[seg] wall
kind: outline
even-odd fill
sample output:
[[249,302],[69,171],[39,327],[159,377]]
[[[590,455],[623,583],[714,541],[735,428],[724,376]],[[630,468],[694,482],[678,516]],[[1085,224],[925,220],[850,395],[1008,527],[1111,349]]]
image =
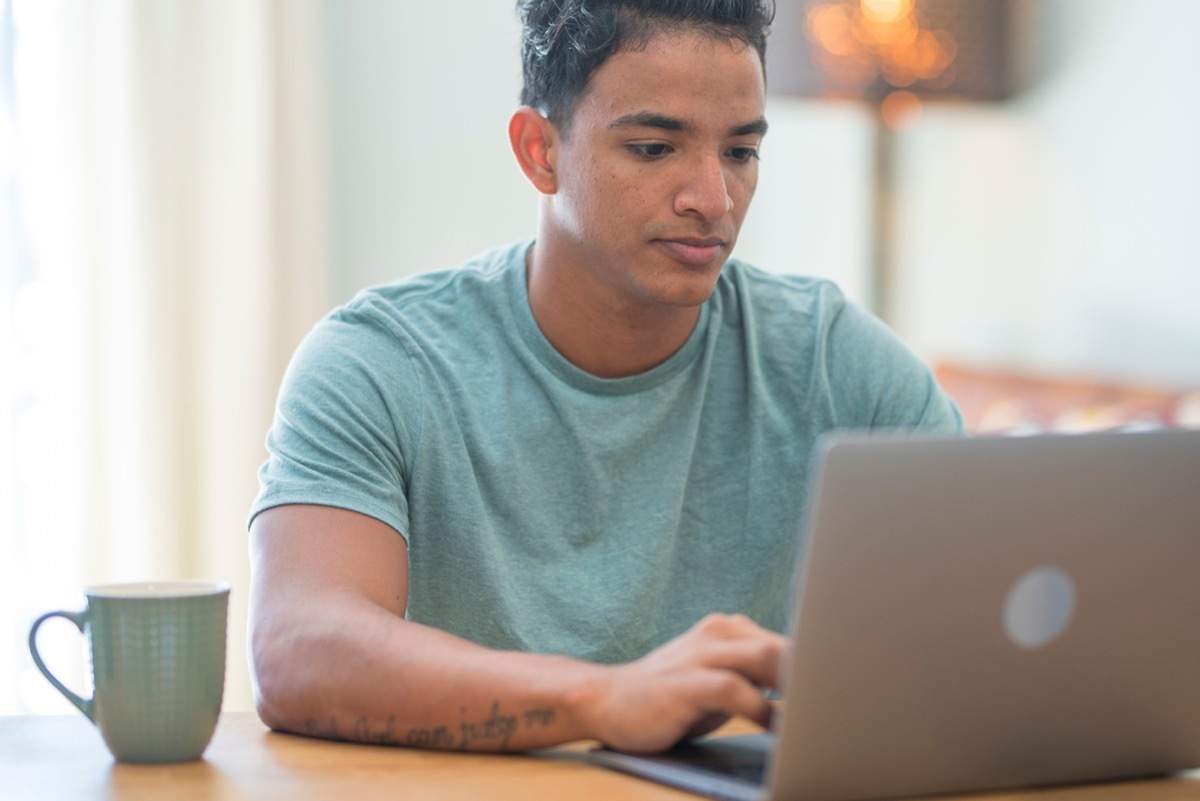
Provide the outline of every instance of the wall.
[[[1200,163],[1195,144],[1200,139],[1200,53],[1189,40],[1200,27],[1200,3],[1184,0],[1129,5],[1116,0],[1041,0],[1039,10],[1040,67],[1036,86],[1004,105],[927,107],[918,122],[898,136],[897,188],[902,229],[895,256],[901,280],[895,326],[906,340],[925,358],[1200,387],[1200,225]],[[330,49],[336,201],[335,233],[340,294],[407,273],[453,264],[481,249],[533,233],[534,197],[506,146],[505,126],[519,90],[519,29],[511,1],[464,0],[451,20],[438,21],[440,4],[339,0],[326,3]],[[851,104],[771,98],[760,188],[739,244],[739,255],[772,270],[829,275],[857,299],[866,298],[872,128],[867,110]]]
[[1040,4],[1046,58],[1034,87],[1003,107],[930,109],[919,126],[902,135],[901,205],[907,222],[899,260],[906,279],[898,324],[912,345],[931,356],[1186,387],[1200,387],[1200,155],[1200,51],[1191,45],[1200,24],[1200,3],[1178,0],[1133,5],[1112,0],[1057,0]]
[[513,1],[465,0],[448,13],[449,4],[382,0],[326,0],[335,193],[334,216],[337,293],[344,300],[359,288],[407,274],[457,264],[474,253],[533,233],[536,195],[523,178],[508,147],[506,127],[520,90],[519,26]]

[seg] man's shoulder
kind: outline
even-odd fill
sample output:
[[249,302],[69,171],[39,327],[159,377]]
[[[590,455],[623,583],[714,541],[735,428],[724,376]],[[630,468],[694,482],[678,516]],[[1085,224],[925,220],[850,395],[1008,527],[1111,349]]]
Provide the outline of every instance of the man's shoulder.
[[506,278],[512,272],[523,268],[525,256],[531,244],[531,240],[524,240],[483,252],[456,266],[417,273],[387,283],[375,285],[362,290],[349,302],[335,312],[354,314],[384,311],[395,314],[416,313],[455,306],[461,315],[463,303],[479,302],[489,304],[506,297],[507,287]]
[[480,342],[493,342],[506,336],[514,318],[512,295],[524,284],[513,273],[521,268],[529,242],[521,242],[480,254],[456,267],[420,273],[361,290],[352,299],[329,312],[312,329],[300,349],[323,364],[351,358],[368,370],[371,365],[393,365],[398,357],[436,350],[447,355],[478,347]]

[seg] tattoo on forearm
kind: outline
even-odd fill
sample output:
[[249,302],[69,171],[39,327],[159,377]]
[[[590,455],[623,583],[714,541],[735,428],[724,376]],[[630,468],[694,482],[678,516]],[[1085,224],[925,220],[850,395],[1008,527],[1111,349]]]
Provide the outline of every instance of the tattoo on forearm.
[[500,750],[507,751],[509,742],[517,726],[518,717],[514,715],[501,715],[498,702],[493,702],[490,716],[483,721],[478,723],[460,722],[461,738],[458,745],[461,750],[470,750],[471,746],[479,742],[500,740]]
[[524,714],[524,720],[527,728],[537,725],[544,727],[548,727],[554,722],[555,716],[554,710],[550,708],[535,709],[526,710]]
[[[461,721],[457,724],[410,729],[402,738],[396,733],[396,716],[389,716],[381,728],[373,728],[367,716],[358,717],[349,735],[342,732],[335,717],[324,719],[310,718],[305,721],[305,734],[326,739],[346,740],[383,745],[399,745],[442,750],[471,750],[492,743],[499,743],[499,750],[508,751],[512,737],[522,728],[547,728],[556,721],[556,711],[552,708],[531,708],[517,714],[503,714],[498,701],[493,701],[487,718],[480,721]],[[460,710],[460,716],[466,718],[466,708]]]
[[352,739],[359,742],[386,745],[399,745],[400,743],[394,732],[395,724],[395,716],[389,716],[383,729],[376,731],[371,731],[368,720],[364,715],[356,721]]
[[439,726],[434,728],[415,728],[409,731],[405,737],[404,744],[415,747],[447,750],[455,747],[455,738],[445,726]]
[[[404,737],[405,744],[420,747],[443,749],[471,750],[487,743],[499,743],[499,750],[508,751],[512,736],[519,731],[522,724],[527,728],[546,728],[554,723],[556,716],[555,710],[551,708],[540,708],[530,709],[518,714],[503,714],[498,701],[494,701],[488,717],[481,721],[473,722],[462,720],[455,726],[439,726],[432,728],[413,728]],[[466,709],[459,711],[465,717]]]

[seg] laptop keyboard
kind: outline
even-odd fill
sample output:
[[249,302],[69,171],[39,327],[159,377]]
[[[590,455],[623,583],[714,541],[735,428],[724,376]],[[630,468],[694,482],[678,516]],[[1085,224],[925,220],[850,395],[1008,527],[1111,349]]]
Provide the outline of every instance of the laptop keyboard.
[[765,765],[761,763],[757,764],[725,764],[708,762],[703,766],[710,771],[718,774],[735,778],[754,784],[760,785],[765,783]]
[[738,779],[750,783],[760,785],[765,784],[766,776],[765,752],[758,748],[738,747],[742,744],[722,743],[717,739],[710,741],[697,741],[680,744],[665,755],[672,759],[681,761],[709,772]]

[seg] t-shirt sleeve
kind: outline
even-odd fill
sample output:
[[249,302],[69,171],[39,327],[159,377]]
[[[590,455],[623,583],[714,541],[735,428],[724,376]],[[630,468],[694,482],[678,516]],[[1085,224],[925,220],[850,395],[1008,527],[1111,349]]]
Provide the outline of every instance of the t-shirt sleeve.
[[848,401],[841,407],[855,410],[855,419],[840,420],[838,425],[850,428],[892,429],[932,435],[958,435],[963,433],[963,420],[955,404],[940,388],[931,370],[883,323],[854,304],[841,298],[834,306],[827,338],[828,380],[833,394]]
[[376,518],[407,537],[409,521],[407,495],[408,468],[419,442],[421,390],[398,332],[370,314],[369,304],[362,303],[342,309],[320,322],[299,346],[283,378],[274,419],[266,441],[269,457],[259,472],[260,490],[251,510],[250,520],[265,509],[287,504],[312,504],[344,508]]

